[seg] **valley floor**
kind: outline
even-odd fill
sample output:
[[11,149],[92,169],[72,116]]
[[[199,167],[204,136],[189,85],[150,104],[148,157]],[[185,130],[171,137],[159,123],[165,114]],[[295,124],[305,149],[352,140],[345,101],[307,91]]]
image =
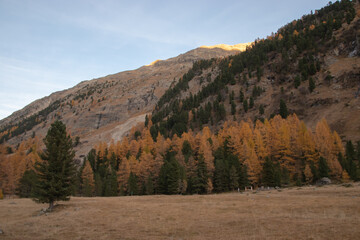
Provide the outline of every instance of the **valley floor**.
[[37,204],[29,199],[8,199],[0,200],[0,227],[5,233],[0,235],[0,239],[131,239],[302,239],[358,239],[360,235],[360,183],[354,183],[352,188],[339,185],[333,185],[321,187],[311,187],[293,188],[252,193],[233,193],[206,195],[178,196],[147,196],[95,198],[88,198],[74,197],[68,202],[60,202],[52,213],[39,216],[40,209],[48,206],[44,204]]

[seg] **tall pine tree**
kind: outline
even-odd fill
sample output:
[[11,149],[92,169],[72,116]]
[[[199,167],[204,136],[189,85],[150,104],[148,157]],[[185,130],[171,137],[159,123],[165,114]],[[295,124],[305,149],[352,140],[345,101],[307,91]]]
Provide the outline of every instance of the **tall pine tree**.
[[66,132],[66,126],[61,121],[57,121],[52,124],[45,137],[44,142],[46,148],[41,156],[43,161],[37,162],[35,166],[36,168],[38,180],[34,195],[34,200],[41,203],[49,203],[49,210],[52,210],[55,201],[65,201],[70,199],[69,197],[71,193],[74,177],[76,171],[73,160],[75,153],[72,147],[73,146],[71,138]]

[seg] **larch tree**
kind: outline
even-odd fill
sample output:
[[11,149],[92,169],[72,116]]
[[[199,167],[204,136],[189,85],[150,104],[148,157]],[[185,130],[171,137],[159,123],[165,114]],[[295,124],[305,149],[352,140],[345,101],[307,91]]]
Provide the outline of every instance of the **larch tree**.
[[76,171],[73,159],[75,154],[71,138],[66,131],[66,126],[60,121],[56,121],[51,126],[47,133],[46,137],[44,139],[44,143],[46,148],[41,156],[42,162],[37,162],[35,166],[38,179],[37,185],[35,189],[35,196],[34,200],[41,203],[49,203],[49,210],[52,211],[55,201],[65,201],[70,199],[69,197],[71,193],[74,180],[74,176]]
[[121,195],[125,193],[127,190],[127,186],[128,180],[130,176],[130,168],[128,160],[125,158],[123,158],[120,165],[119,164],[119,168],[117,172],[117,179],[118,183],[119,191]]
[[82,191],[85,197],[90,197],[94,195],[95,188],[95,184],[93,171],[90,165],[90,162],[86,160],[85,163],[85,165],[81,175],[82,183]]

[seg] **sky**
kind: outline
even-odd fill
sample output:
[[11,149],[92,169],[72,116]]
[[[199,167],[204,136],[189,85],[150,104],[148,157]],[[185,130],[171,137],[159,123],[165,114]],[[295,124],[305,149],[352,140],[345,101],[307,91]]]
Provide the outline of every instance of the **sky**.
[[203,45],[230,44],[244,43],[253,41],[257,38],[264,38],[284,25],[326,5],[329,1],[313,0],[292,1],[288,0],[222,0],[212,1],[194,0],[158,1],[140,0],[134,1],[106,0],[0,0],[0,120],[35,100],[49,95],[53,92],[70,88],[84,80],[89,80],[127,70],[132,70],[158,59],[167,59]]

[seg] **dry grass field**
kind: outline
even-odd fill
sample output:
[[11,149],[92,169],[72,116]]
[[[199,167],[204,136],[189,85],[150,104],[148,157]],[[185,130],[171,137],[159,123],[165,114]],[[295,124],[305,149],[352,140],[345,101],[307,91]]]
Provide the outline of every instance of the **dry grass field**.
[[180,196],[136,196],[132,197],[88,198],[73,197],[69,202],[60,202],[53,212],[46,215],[39,215],[40,209],[48,206],[37,204],[28,199],[5,199],[0,201],[0,227],[4,232],[0,239],[101,239],[253,239],[360,239],[360,184],[356,183],[351,187],[345,187],[341,185],[335,185],[320,187],[311,187],[293,188],[252,193],[233,193],[206,195]]

